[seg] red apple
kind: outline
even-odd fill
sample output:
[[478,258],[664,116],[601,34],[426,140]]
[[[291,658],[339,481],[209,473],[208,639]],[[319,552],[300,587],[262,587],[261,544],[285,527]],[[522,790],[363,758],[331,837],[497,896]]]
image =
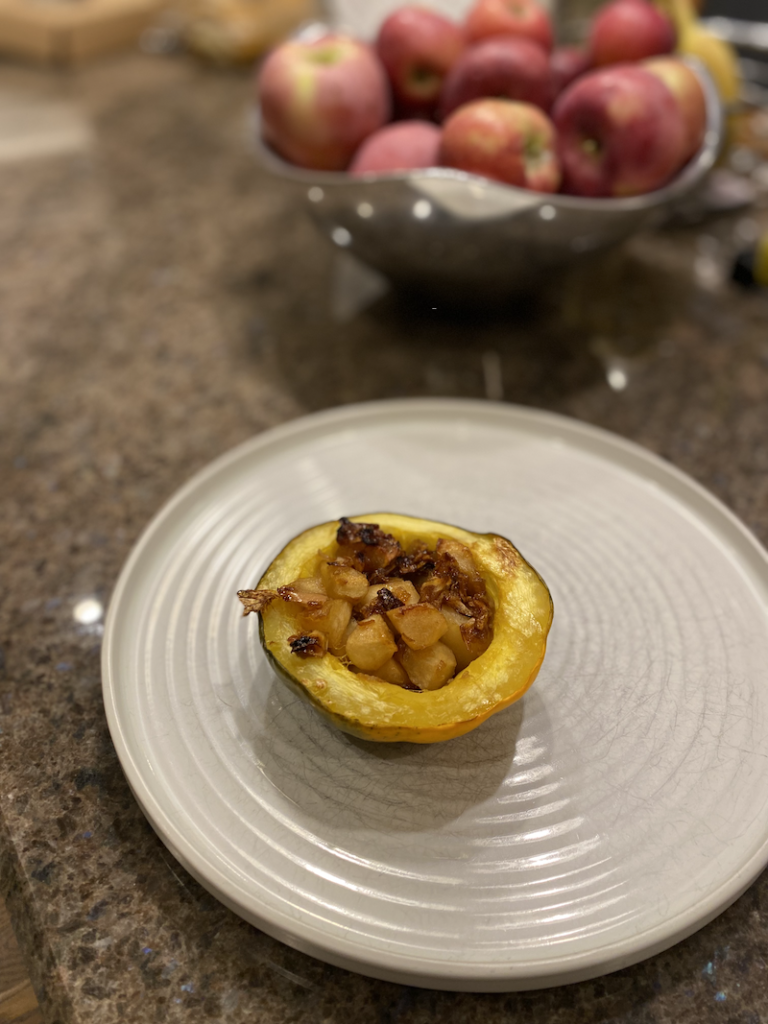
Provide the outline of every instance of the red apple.
[[258,78],[257,89],[261,105],[263,139],[286,159],[303,167],[326,170],[343,170],[363,139],[387,122],[391,114],[391,99],[386,74],[377,56],[370,47],[352,38],[339,34],[329,34],[313,41],[289,41],[277,47],[265,60]]
[[505,35],[521,36],[536,42],[548,51],[553,47],[553,32],[551,20],[547,11],[534,0],[477,0],[465,19],[464,29],[467,40],[473,43],[492,36]]
[[439,162],[439,153],[441,133],[437,126],[424,120],[404,120],[387,125],[370,135],[360,146],[349,167],[349,173],[355,177],[374,172],[389,172],[437,166]]
[[577,46],[561,46],[554,49],[550,58],[550,67],[552,82],[553,98],[558,96],[567,86],[591,67],[591,63],[589,53],[585,48]]
[[451,114],[443,126],[440,156],[441,164],[517,186],[548,193],[557,191],[560,183],[560,167],[556,152],[556,137],[553,124],[541,109],[531,104],[503,99],[483,98],[466,104]]
[[676,45],[676,31],[673,23],[669,17],[647,0],[613,0],[598,11],[590,27],[589,46],[592,64],[597,67],[618,63],[638,61],[654,56],[672,52]]
[[589,72],[579,78],[561,94],[554,106],[553,117],[559,140],[558,149],[564,176],[564,191],[578,195],[596,197],[627,197],[652,191],[667,182],[684,162],[686,132],[682,115],[672,94],[659,78],[638,65],[626,64]]
[[641,66],[661,79],[671,91],[679,106],[686,128],[685,160],[691,159],[701,147],[705,134],[707,121],[706,97],[698,77],[691,67],[675,57],[657,57],[644,62]]
[[540,46],[522,37],[507,36],[487,39],[468,48],[458,60],[447,76],[441,96],[438,110],[439,118],[443,119],[462,104],[484,97],[504,98],[531,103],[544,109],[549,109],[552,97],[551,77],[548,56]]
[[437,12],[418,6],[405,6],[394,11],[381,25],[376,42],[376,49],[390,79],[398,113],[407,116],[431,116],[434,111],[445,76],[465,47],[464,36],[459,26]]

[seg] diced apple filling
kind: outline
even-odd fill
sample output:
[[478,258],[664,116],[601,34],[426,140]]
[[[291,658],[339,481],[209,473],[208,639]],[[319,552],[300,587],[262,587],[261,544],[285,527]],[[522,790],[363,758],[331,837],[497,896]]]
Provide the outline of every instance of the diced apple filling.
[[368,593],[369,586],[367,577],[361,572],[349,566],[330,562],[321,564],[320,574],[322,583],[329,596],[355,602],[362,598]]
[[400,686],[407,687],[410,681],[406,672],[401,663],[393,657],[376,669],[374,674],[379,678],[386,682]]
[[301,594],[308,594],[337,596],[330,593],[325,587],[321,576],[309,578],[301,578],[294,581],[290,586],[296,591]]
[[402,664],[410,679],[422,690],[432,690],[440,688],[454,675],[457,665],[456,659],[452,651],[444,644],[438,641],[428,647],[420,650],[405,648],[402,654]]
[[341,599],[329,599],[327,609],[324,614],[314,619],[315,629],[325,633],[328,638],[328,645],[332,652],[344,651],[344,640],[347,627],[350,623],[352,612],[351,604]]
[[397,650],[397,645],[389,628],[381,615],[374,615],[357,623],[357,628],[352,631],[347,640],[346,653],[350,662],[365,672],[374,672],[391,659]]
[[414,605],[399,607],[386,613],[389,621],[408,647],[413,650],[421,650],[429,647],[437,642],[447,630],[448,625],[444,616],[439,609],[430,604],[420,603]]
[[487,649],[492,639],[492,606],[482,577],[475,564],[470,548],[452,539],[440,539],[433,551],[418,541],[406,552],[395,538],[381,531],[375,524],[358,524],[342,519],[334,552],[319,552],[316,566],[310,573],[275,591],[240,591],[245,612],[258,611],[273,600],[283,600],[297,630],[288,640],[292,651],[299,658],[322,657],[329,653],[343,661],[352,671],[412,690],[433,690],[442,687]]
[[442,612],[447,624],[447,629],[441,638],[443,644],[450,648],[456,658],[457,670],[461,671],[472,661],[486,650],[490,643],[491,637],[490,633],[479,636],[473,635],[474,618],[463,615],[451,607],[443,607]]

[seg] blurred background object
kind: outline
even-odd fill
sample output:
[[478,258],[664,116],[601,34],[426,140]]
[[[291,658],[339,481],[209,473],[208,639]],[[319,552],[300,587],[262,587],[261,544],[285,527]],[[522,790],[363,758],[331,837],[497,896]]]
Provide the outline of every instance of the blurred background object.
[[183,41],[192,51],[219,64],[250,62],[283,38],[300,23],[321,13],[315,0],[191,0],[186,9],[186,24],[182,32]]
[[706,0],[701,6],[703,16],[716,16],[720,15],[742,20],[749,20],[758,21],[768,16],[768,8],[764,0]]
[[73,65],[112,52],[134,48],[140,43],[144,52],[163,53],[175,51],[182,46],[218,64],[251,62],[305,20],[318,16],[317,0],[146,0],[53,0],[46,2],[23,0],[0,0],[0,53],[59,66]]
[[732,279],[737,283],[747,288],[756,287],[768,287],[768,232],[764,232],[757,240],[756,244],[738,254],[732,270]]
[[28,58],[52,64],[67,65],[136,44],[141,32],[162,7],[162,0],[66,0],[45,3],[26,0],[0,0],[0,53]]
[[[350,31],[364,38],[373,38],[386,16],[403,5],[403,0],[324,0],[322,13],[324,20]],[[470,4],[467,0],[425,0],[425,5],[459,21],[464,16]],[[557,6],[558,0],[541,0],[541,5],[552,13]]]

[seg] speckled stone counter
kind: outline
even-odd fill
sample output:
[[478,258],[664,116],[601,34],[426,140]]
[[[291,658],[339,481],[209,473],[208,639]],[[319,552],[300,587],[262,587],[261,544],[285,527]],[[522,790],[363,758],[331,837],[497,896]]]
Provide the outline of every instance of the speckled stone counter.
[[292,189],[264,177],[246,152],[246,77],[205,71],[191,62],[130,56],[66,78],[8,66],[0,68],[0,120],[13,135],[12,109],[31,109],[47,141],[0,139],[0,311],[0,880],[47,1019],[62,1024],[163,1021],[280,1024],[432,1024],[451,1022],[757,1024],[768,1019],[768,884],[763,877],[733,906],[692,938],[644,963],[597,980],[560,989],[509,995],[454,995],[372,981],[317,962],[265,936],[230,913],[184,872],[146,823],[128,788],[106,729],[100,686],[101,614],[134,541],[165,500],[201,466],[251,434],[308,411],[357,400],[423,394],[482,396],[557,410],[619,432],[671,460],[723,499],[764,542],[768,542],[768,296],[739,291],[726,280],[731,253],[767,218],[765,207],[639,238],[612,257],[548,282],[540,294],[499,309],[435,308],[432,299],[386,293],[366,302],[354,275],[308,222]]

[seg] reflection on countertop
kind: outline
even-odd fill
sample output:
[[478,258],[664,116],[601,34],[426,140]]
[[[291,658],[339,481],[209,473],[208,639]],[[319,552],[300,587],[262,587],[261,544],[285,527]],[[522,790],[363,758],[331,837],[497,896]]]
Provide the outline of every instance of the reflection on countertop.
[[396,293],[319,237],[291,189],[258,170],[247,150],[247,76],[212,72],[186,60],[130,56],[64,77],[7,65],[0,70],[0,243],[2,250],[0,364],[0,578],[0,876],[48,1021],[175,1021],[426,1024],[433,1021],[580,1021],[757,1021],[768,1017],[764,972],[766,878],[714,922],[675,948],[617,974],[564,989],[506,996],[435,993],[364,979],[318,962],[250,928],[200,888],[156,838],[128,790],[107,731],[101,698],[99,660],[103,610],[131,545],[160,506],[197,469],[251,434],[311,410],[368,399],[428,395],[483,397],[555,410],[616,431],[666,457],[722,498],[764,542],[768,542],[768,293],[738,290],[728,279],[733,255],[768,227],[768,180],[759,158],[746,172],[758,198],[750,208],[644,235],[615,253],[543,283],[539,293],[493,308]]

